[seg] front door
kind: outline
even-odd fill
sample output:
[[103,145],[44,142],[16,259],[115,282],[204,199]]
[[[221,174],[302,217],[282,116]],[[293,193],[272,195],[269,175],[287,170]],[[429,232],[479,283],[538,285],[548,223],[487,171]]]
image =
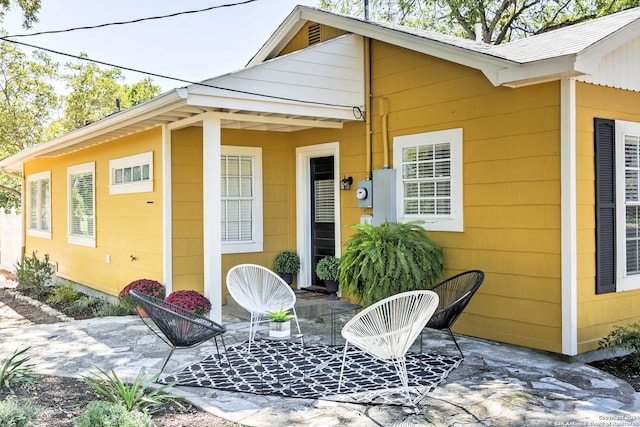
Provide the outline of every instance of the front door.
[[323,257],[335,255],[335,188],[336,184],[334,174],[334,156],[310,158],[310,195],[310,203],[311,223],[310,232],[312,272],[311,270],[312,286],[324,288],[324,284],[315,273],[316,265]]

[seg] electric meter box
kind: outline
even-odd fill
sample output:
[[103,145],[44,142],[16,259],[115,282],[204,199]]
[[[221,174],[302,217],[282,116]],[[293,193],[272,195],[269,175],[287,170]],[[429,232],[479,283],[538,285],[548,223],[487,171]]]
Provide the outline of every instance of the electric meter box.
[[357,203],[359,208],[372,208],[372,180],[363,180],[358,182],[358,186],[356,192]]

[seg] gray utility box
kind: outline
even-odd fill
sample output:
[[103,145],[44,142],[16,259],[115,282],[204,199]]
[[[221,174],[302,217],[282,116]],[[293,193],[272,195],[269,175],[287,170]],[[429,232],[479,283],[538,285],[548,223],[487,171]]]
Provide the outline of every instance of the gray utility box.
[[373,170],[373,225],[379,225],[385,222],[395,222],[397,217],[396,202],[396,169],[383,169],[381,170]]

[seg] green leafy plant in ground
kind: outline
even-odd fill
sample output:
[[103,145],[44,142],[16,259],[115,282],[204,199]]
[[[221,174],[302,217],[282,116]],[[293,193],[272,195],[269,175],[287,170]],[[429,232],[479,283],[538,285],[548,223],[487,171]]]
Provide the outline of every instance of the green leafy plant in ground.
[[152,425],[151,417],[146,413],[139,411],[128,411],[124,406],[115,403],[100,401],[92,401],[87,406],[86,410],[74,420],[74,427],[148,427]]
[[640,323],[634,323],[626,326],[626,327],[616,325],[612,331],[598,342],[600,349],[609,349],[615,353],[616,349],[620,348],[632,351],[633,357],[633,362],[636,367],[640,369]]
[[49,263],[49,255],[45,253],[43,260],[39,259],[35,250],[30,257],[23,255],[20,261],[16,265],[16,273],[19,286],[29,289],[33,289],[35,294],[41,296],[47,293],[47,287],[50,283],[53,277],[54,272],[52,267]]
[[135,304],[132,309],[132,307],[123,305],[121,300],[116,304],[111,303],[103,300],[103,303],[97,307],[94,311],[95,316],[99,317],[116,316],[122,316],[131,314],[135,313]]
[[397,223],[387,222],[377,226],[363,224],[355,225],[356,232],[346,243],[346,248],[340,260],[340,275],[339,280],[341,287],[367,306],[385,298],[402,292],[420,289],[429,289],[441,279],[444,268],[442,248],[428,237],[426,232],[417,222],[407,223]]
[[33,380],[33,365],[29,364],[30,357],[25,354],[30,350],[30,346],[20,350],[16,349],[10,357],[0,361],[0,388],[4,388],[11,389],[11,386],[19,382],[28,382]]
[[165,391],[177,383],[172,383],[154,388],[150,386],[159,378],[160,373],[150,376],[145,376],[141,370],[132,382],[123,381],[117,375],[113,369],[109,372],[97,367],[95,367],[99,372],[90,377],[83,377],[84,381],[97,393],[109,402],[121,405],[129,411],[135,410],[145,412],[152,412],[162,405],[164,401],[182,397],[181,395],[165,393]]
[[26,427],[35,425],[35,417],[39,410],[33,401],[26,399],[19,400],[14,396],[10,394],[4,401],[0,401],[0,426],[5,427]]
[[68,314],[75,315],[83,312],[91,307],[96,306],[102,306],[102,302],[99,298],[88,296],[83,296],[71,302],[73,303],[68,307]]
[[62,304],[66,303],[70,303],[79,299],[79,294],[78,292],[71,283],[59,283],[54,286],[50,291],[50,295],[47,299],[46,302],[50,304],[55,303]]

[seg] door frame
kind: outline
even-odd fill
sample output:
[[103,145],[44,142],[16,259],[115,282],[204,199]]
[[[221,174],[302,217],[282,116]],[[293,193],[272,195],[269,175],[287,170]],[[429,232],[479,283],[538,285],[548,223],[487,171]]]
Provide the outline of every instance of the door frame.
[[340,175],[339,162],[339,142],[321,144],[296,148],[296,218],[297,252],[301,261],[301,267],[297,279],[298,288],[310,287],[311,283],[312,272],[310,267],[311,263],[311,237],[310,233],[311,227],[310,207],[311,201],[310,182],[311,178],[310,165],[310,159],[314,158],[332,156],[334,157],[334,177],[336,185],[334,189],[335,205],[335,253],[338,258],[341,253],[341,228],[339,179]]

